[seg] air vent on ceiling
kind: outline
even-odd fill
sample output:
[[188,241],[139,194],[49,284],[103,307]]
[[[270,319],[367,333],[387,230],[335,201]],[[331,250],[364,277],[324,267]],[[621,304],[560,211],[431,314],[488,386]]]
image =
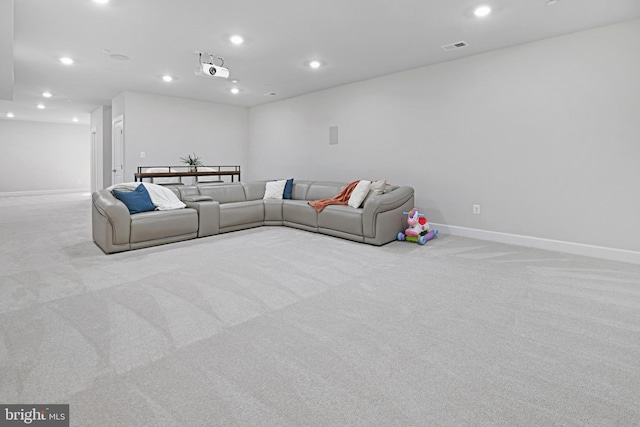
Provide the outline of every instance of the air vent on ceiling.
[[463,48],[468,46],[467,42],[461,41],[459,42],[458,42],[442,46],[442,49],[446,51],[449,51],[458,49]]

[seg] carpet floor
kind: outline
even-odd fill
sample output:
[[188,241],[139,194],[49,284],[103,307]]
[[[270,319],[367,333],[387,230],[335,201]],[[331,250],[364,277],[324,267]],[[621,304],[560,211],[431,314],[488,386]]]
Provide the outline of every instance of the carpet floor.
[[401,241],[375,247],[285,227],[265,227],[106,256],[90,239],[90,198],[79,194],[0,197],[0,404],[70,403],[71,426],[640,426],[640,266],[444,235],[422,246]]

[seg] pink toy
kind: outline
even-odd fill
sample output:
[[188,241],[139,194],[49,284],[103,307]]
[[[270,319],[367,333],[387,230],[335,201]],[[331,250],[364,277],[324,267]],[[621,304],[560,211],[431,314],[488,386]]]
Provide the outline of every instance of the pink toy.
[[428,232],[430,228],[426,217],[418,212],[417,208],[413,208],[412,210],[407,213],[405,212],[408,216],[408,223],[409,227],[405,231],[406,236],[419,236],[425,232]]
[[420,245],[424,245],[428,241],[438,236],[438,229],[431,230],[426,217],[418,212],[417,208],[413,208],[410,212],[403,212],[409,216],[407,221],[409,226],[405,231],[405,233],[399,232],[397,238],[400,241],[407,241],[419,243]]

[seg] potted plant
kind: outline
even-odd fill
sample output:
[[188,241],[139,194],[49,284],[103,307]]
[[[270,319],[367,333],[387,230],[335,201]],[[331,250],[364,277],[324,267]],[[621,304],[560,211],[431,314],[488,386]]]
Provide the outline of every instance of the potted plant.
[[203,164],[201,160],[201,157],[199,157],[194,153],[192,153],[185,157],[181,157],[180,160],[188,165],[189,165],[189,172],[197,172],[197,167],[199,166],[203,166]]

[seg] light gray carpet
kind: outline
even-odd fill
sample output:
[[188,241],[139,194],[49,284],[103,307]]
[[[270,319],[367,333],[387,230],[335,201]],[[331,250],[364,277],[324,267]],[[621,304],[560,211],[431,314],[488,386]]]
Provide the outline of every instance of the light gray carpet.
[[441,235],[424,246],[401,242],[375,247],[283,227],[266,227],[107,256],[90,241],[90,198],[73,194],[0,198],[0,403],[70,403],[72,426],[456,426],[467,425],[540,426],[545,425],[626,426],[640,425],[640,266]]

